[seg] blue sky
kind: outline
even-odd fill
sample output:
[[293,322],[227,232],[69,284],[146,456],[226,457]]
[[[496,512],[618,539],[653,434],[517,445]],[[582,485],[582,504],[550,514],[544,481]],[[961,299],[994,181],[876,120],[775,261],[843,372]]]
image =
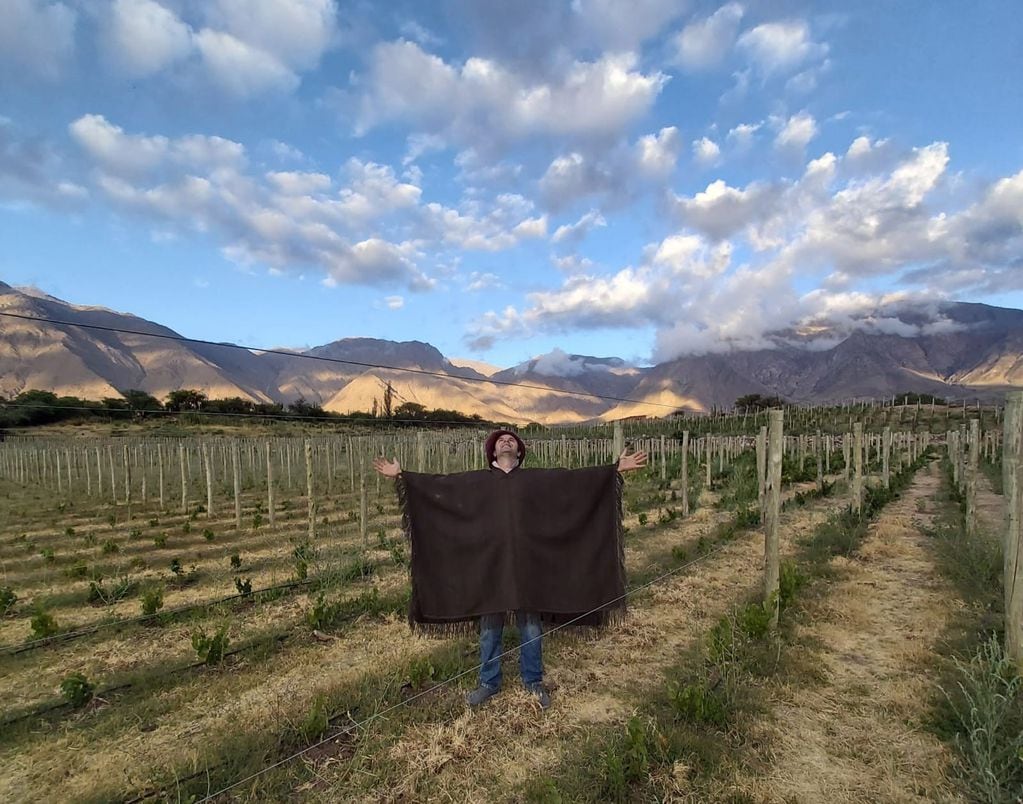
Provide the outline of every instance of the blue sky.
[[188,336],[269,346],[305,347],[351,336],[428,341],[445,353],[508,366],[552,350],[656,362],[687,353],[764,346],[770,333],[827,320],[838,336],[857,328],[913,334],[891,314],[893,302],[930,305],[948,299],[1023,307],[1023,63],[1023,25],[1015,2],[696,2],[692,0],[349,2],[330,0],[7,0],[0,35],[0,280],[38,288],[74,303],[102,305],[156,320]]

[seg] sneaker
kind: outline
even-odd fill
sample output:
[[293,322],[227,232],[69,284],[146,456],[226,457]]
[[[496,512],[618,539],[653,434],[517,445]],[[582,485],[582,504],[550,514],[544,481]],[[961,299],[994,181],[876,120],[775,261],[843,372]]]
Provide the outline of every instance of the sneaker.
[[545,710],[549,708],[550,704],[550,698],[549,693],[542,683],[543,682],[538,682],[526,686],[527,691],[536,696],[541,708]]
[[489,686],[482,684],[468,694],[466,700],[468,705],[472,707],[477,707],[499,692],[499,688]]

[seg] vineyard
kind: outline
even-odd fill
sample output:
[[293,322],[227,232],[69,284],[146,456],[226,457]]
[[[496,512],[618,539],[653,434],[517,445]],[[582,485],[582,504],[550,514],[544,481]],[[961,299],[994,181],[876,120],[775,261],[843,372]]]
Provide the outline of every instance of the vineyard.
[[[815,800],[795,782],[813,771],[778,732],[781,718],[802,716],[792,690],[827,691],[826,641],[813,628],[855,616],[859,603],[829,601],[829,589],[862,593],[873,576],[849,582],[891,527],[904,528],[878,571],[895,573],[916,539],[936,584],[948,584],[934,611],[961,595],[959,615],[936,615],[918,648],[927,651],[957,627],[967,650],[970,634],[1005,627],[964,574],[941,576],[941,555],[973,556],[1001,584],[1004,435],[1014,424],[1006,411],[915,405],[798,409],[769,412],[527,431],[528,467],[578,467],[612,463],[624,447],[649,452],[649,466],[626,479],[624,500],[630,616],[605,634],[558,632],[544,642],[553,707],[546,712],[514,684],[480,710],[468,710],[463,695],[475,685],[476,640],[417,636],[407,625],[409,551],[393,486],[371,470],[374,456],[396,456],[407,470],[444,473],[483,468],[483,430],[313,425],[278,431],[271,425],[119,425],[119,432],[79,434],[65,427],[0,442],[0,692],[3,696],[0,795],[5,801],[370,801]],[[926,710],[897,712],[914,727],[944,711],[946,723],[889,777],[843,782],[837,800],[995,800],[1010,801],[1023,786],[1023,755],[1007,754],[986,799],[976,797],[969,753],[956,753],[954,717],[933,687],[916,687],[905,697]],[[850,750],[854,755],[873,740],[907,741],[880,717]],[[1019,686],[1010,689],[1008,725],[1023,728]],[[842,648],[866,664],[888,637],[879,634],[870,647]],[[961,656],[935,656],[935,672],[953,672]]]

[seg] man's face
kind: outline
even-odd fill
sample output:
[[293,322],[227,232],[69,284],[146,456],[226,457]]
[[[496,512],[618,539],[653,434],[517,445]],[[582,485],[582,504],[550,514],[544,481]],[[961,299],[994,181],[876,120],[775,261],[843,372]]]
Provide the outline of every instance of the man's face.
[[505,455],[509,455],[513,457],[517,457],[518,451],[518,443],[514,436],[507,434],[503,434],[496,440],[494,450],[495,458],[499,458]]

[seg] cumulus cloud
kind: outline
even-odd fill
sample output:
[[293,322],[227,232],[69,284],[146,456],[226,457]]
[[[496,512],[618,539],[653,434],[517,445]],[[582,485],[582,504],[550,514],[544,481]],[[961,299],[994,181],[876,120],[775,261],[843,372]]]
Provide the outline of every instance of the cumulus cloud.
[[0,64],[6,64],[13,69],[26,70],[29,75],[51,81],[57,80],[63,73],[74,52],[77,14],[69,4],[62,2],[47,2],[43,0],[6,0],[3,9],[3,23],[0,27]]
[[126,76],[141,77],[151,75],[187,57],[193,51],[192,30],[177,15],[154,0],[116,0],[109,8],[105,29],[106,49]]
[[563,245],[576,245],[582,241],[589,232],[595,228],[607,226],[606,219],[596,210],[590,210],[581,217],[576,223],[563,225],[558,228],[552,237],[552,242]]
[[336,8],[334,0],[215,0],[195,6],[151,0],[114,0],[102,15],[101,39],[108,56],[121,72],[136,78],[149,77],[181,67],[198,83],[211,84],[229,95],[244,99],[268,92],[290,92],[300,84],[300,74],[317,66],[323,54],[337,38]]
[[[908,335],[950,331],[959,325],[932,305],[955,293],[993,293],[1023,289],[1023,171],[993,182],[962,210],[940,210],[933,205],[951,197],[941,189],[949,164],[948,146],[940,141],[888,159],[885,168],[865,174],[864,162],[880,148],[880,141],[855,139],[841,156],[829,152],[808,162],[800,176],[733,187],[719,179],[692,196],[673,196],[672,207],[683,229],[643,249],[639,263],[606,273],[572,255],[555,261],[567,274],[559,286],[527,294],[526,303],[489,311],[473,322],[466,337],[478,349],[503,339],[588,328],[656,328],[655,360],[665,360],[687,353],[775,347],[790,337],[814,348],[826,348],[855,331]],[[888,294],[865,290],[880,276],[907,289]],[[733,250],[744,241],[746,263],[734,264]],[[795,289],[808,284],[818,289],[802,293]]]
[[63,209],[77,207],[88,198],[88,191],[78,183],[63,178],[65,164],[50,143],[39,137],[30,136],[18,131],[10,121],[0,117],[0,199],[17,204],[25,203]]
[[681,148],[681,135],[677,128],[673,126],[663,128],[655,135],[651,134],[640,137],[635,146],[635,158],[637,169],[645,176],[652,179],[660,179],[667,178],[674,171]]
[[435,283],[418,268],[426,249],[453,247],[494,251],[513,247],[524,240],[547,237],[547,216],[536,213],[532,201],[508,192],[488,202],[480,198],[464,202],[459,209],[422,201],[422,188],[400,180],[390,166],[350,157],[336,178],[316,171],[286,171],[250,172],[244,146],[221,138],[193,134],[177,138],[129,133],[99,115],[86,115],[73,122],[68,130],[93,168],[95,184],[105,198],[118,207],[148,217],[168,233],[175,229],[202,231],[222,239],[224,256],[242,264],[263,265],[275,271],[321,269],[328,284],[403,285],[411,290],[427,290]]
[[381,43],[372,50],[368,72],[360,82],[367,88],[361,100],[358,129],[363,132],[375,125],[392,119],[406,122],[425,132],[478,148],[488,143],[517,140],[536,134],[615,136],[648,111],[668,78],[660,72],[645,74],[636,69],[636,57],[629,54],[607,54],[593,62],[574,62],[551,82],[531,82],[495,61],[475,57],[455,66],[407,41]]
[[614,51],[631,51],[647,40],[655,36],[682,13],[688,6],[687,0],[573,0],[572,9],[584,34],[588,34],[599,46]]
[[741,123],[730,129],[726,138],[730,143],[734,143],[737,148],[742,149],[748,148],[752,143],[757,131],[763,126],[761,121],[756,123]]
[[675,127],[661,128],[657,135],[644,135],[632,146],[623,145],[595,154],[588,154],[578,151],[560,155],[552,160],[539,182],[541,196],[547,206],[554,211],[562,210],[585,198],[600,197],[607,206],[621,205],[634,195],[643,182],[658,182],[666,180],[673,173],[682,144],[680,134]]
[[736,36],[744,11],[742,4],[731,2],[724,5],[707,18],[693,21],[686,25],[674,38],[672,43],[675,50],[674,62],[684,69],[691,70],[701,70],[714,67],[722,62],[735,44]]
[[784,149],[803,149],[819,133],[815,118],[805,110],[788,118],[781,127],[774,141],[776,147]]
[[808,24],[801,19],[782,22],[770,22],[759,25],[741,35],[736,46],[745,53],[761,74],[768,76],[781,73],[787,73],[808,62],[823,60],[828,52],[828,45],[813,41]]
[[720,159],[721,151],[718,144],[706,137],[703,137],[693,142],[693,151],[695,160],[702,165],[712,165],[717,163]]
[[503,289],[505,286],[500,277],[495,274],[487,272],[474,272],[470,273],[465,284],[465,290],[469,292],[480,292],[484,290],[495,289]]
[[404,299],[402,296],[394,295],[385,297],[384,303],[387,308],[391,310],[396,310],[401,309],[404,305]]
[[468,343],[473,348],[487,348],[498,338],[520,337],[542,331],[564,331],[582,328],[627,328],[656,324],[666,326],[677,317],[679,299],[692,293],[698,286],[726,270],[730,262],[731,250],[727,244],[712,246],[695,235],[678,235],[646,248],[643,263],[638,266],[629,266],[610,275],[574,274],[567,277],[559,289],[529,293],[524,311],[509,305],[501,311],[488,311],[475,321],[470,329]]

